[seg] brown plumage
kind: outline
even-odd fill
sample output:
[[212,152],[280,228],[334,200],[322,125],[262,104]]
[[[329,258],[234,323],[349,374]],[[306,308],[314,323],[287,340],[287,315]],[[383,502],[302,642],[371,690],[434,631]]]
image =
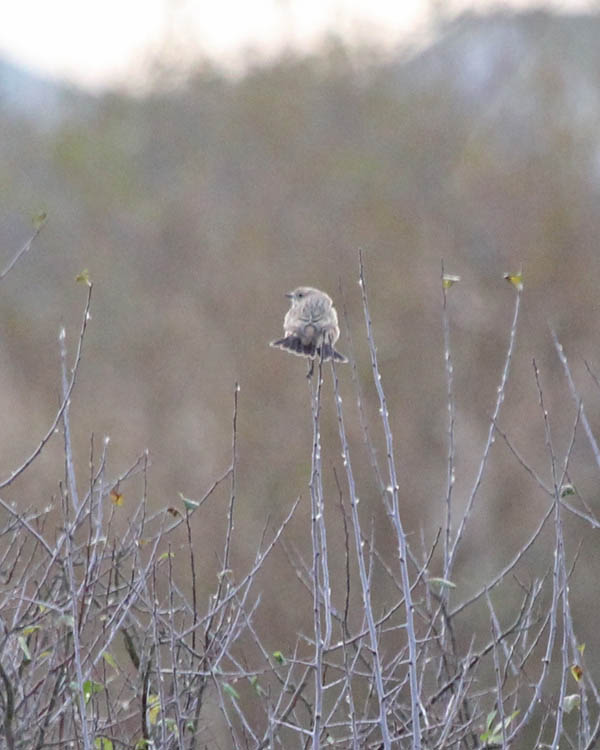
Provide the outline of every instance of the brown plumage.
[[313,359],[322,357],[324,362],[332,358],[337,362],[344,363],[348,361],[346,357],[334,349],[334,345],[338,339],[340,334],[337,313],[331,299],[326,293],[311,287],[300,287],[285,295],[291,299],[291,305],[284,319],[284,337],[270,343],[271,346],[283,349],[296,355]]

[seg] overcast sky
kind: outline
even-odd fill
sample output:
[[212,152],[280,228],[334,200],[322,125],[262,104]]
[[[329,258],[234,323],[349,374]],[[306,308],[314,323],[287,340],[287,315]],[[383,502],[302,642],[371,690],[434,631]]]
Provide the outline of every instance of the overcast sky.
[[0,56],[37,72],[94,87],[136,82],[149,58],[166,52],[174,61],[200,53],[226,64],[238,64],[250,47],[262,54],[271,54],[288,43],[306,49],[329,30],[351,40],[372,38],[389,45],[408,39],[417,40],[425,35],[434,8],[456,11],[501,5],[521,8],[534,5],[551,5],[567,11],[598,7],[597,0],[549,0],[545,3],[534,0],[507,0],[502,3],[484,0],[4,0],[0,27]]

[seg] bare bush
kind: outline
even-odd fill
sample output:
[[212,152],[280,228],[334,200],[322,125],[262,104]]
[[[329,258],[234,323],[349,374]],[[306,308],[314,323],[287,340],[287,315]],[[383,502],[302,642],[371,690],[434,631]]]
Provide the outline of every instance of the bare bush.
[[[388,521],[387,540],[377,540],[359,501],[335,362],[321,363],[311,388],[313,436],[310,488],[312,559],[305,560],[285,533],[300,501],[293,503],[276,529],[267,520],[252,566],[241,572],[231,567],[236,503],[238,386],[234,386],[231,455],[225,472],[196,500],[181,496],[178,505],[148,512],[148,455],[144,452],[120,475],[110,473],[107,439],[99,445],[91,438],[87,476],[76,467],[71,433],[71,398],[79,375],[92,298],[92,283],[83,275],[87,293],[72,365],[68,365],[67,334],[60,332],[62,399],[50,426],[31,454],[0,485],[16,485],[59,432],[64,444],[64,479],[52,504],[0,501],[2,507],[0,573],[0,701],[3,745],[8,749],[53,747],[190,749],[228,745],[237,748],[375,748],[594,747],[600,733],[600,695],[585,662],[569,600],[569,584],[576,571],[577,555],[567,556],[564,532],[565,518],[598,527],[594,513],[579,495],[568,467],[577,436],[582,427],[600,468],[600,454],[558,338],[554,341],[575,404],[570,443],[563,453],[557,452],[544,396],[543,375],[533,362],[551,481],[546,483],[521,455],[499,423],[517,334],[523,283],[519,274],[509,278],[514,288],[514,312],[507,349],[477,471],[464,503],[455,502],[456,459],[453,372],[448,295],[455,278],[442,273],[442,311],[448,411],[446,496],[443,526],[431,542],[410,535],[403,525],[403,497],[361,257],[359,278],[372,372],[386,448],[385,462],[380,466],[362,406],[357,370],[352,369],[366,450]],[[452,578],[497,436],[508,445],[519,471],[527,471],[546,500],[546,512],[512,559],[475,592],[460,598]],[[285,550],[291,574],[301,581],[307,597],[298,607],[312,606],[312,632],[295,632],[296,647],[290,654],[268,648],[269,635],[255,627],[261,599],[257,580],[276,545]],[[214,547],[220,569],[208,602],[199,601],[200,576],[195,559],[204,508],[218,486],[229,483],[224,540]],[[324,375],[330,368],[345,480],[336,474],[338,497],[325,497],[320,423]],[[327,540],[329,508],[339,505],[344,528],[345,577],[332,578]],[[522,576],[523,563],[534,548],[542,548],[547,571],[540,576]],[[123,496],[140,496],[123,521]],[[383,580],[395,600],[383,602],[377,593]],[[215,729],[215,707],[219,709],[227,738]],[[174,554],[187,560],[185,576],[173,564]],[[24,253],[23,249],[9,264],[0,281]]]

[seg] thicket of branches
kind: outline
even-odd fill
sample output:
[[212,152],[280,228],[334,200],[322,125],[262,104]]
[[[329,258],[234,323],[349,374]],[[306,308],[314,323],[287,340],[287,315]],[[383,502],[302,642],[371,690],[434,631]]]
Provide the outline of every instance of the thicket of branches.
[[[455,417],[449,297],[456,278],[441,272],[441,304],[448,407],[446,521],[432,544],[407,531],[403,522],[403,494],[385,394],[385,373],[380,372],[362,256],[359,277],[374,385],[379,399],[380,424],[366,423],[356,369],[350,364],[370,463],[389,522],[387,539],[375,539],[367,508],[360,506],[338,383],[340,365],[319,363],[310,385],[313,427],[310,487],[312,558],[304,560],[285,530],[299,503],[292,503],[282,524],[274,528],[267,519],[253,565],[242,571],[231,566],[236,508],[238,386],[234,386],[231,454],[225,474],[207,482],[205,495],[150,513],[146,506],[148,455],[142,454],[119,476],[112,474],[107,456],[108,442],[90,441],[88,470],[74,466],[70,403],[80,370],[92,302],[92,284],[84,273],[80,279],[87,289],[77,340],[59,332],[61,401],[53,420],[32,453],[0,483],[0,491],[19,482],[52,440],[63,439],[65,479],[44,498],[0,501],[0,720],[2,745],[7,748],[186,748],[404,748],[565,747],[592,749],[600,736],[600,696],[586,663],[569,600],[569,582],[577,572],[577,555],[566,554],[564,530],[566,520],[598,527],[599,521],[580,496],[568,466],[577,434],[584,432],[600,468],[600,454],[558,338],[555,343],[574,405],[571,439],[565,452],[558,453],[544,396],[543,376],[533,362],[551,481],[546,483],[517,450],[499,423],[517,334],[523,283],[519,274],[508,278],[514,288],[514,315],[479,465],[467,498],[455,498]],[[546,513],[512,559],[471,596],[461,598],[453,582],[456,560],[469,534],[469,525],[496,438],[505,442],[515,458],[515,470],[528,472],[547,501]],[[297,607],[313,607],[313,630],[297,633],[293,652],[272,651],[268,633],[258,631],[254,617],[261,605],[259,575],[275,546],[284,548],[290,568],[280,575],[300,578],[307,596]],[[214,541],[220,569],[210,601],[200,600],[195,550],[200,542],[203,507],[223,482],[231,487],[221,542]],[[324,497],[320,420],[325,378],[331,378],[339,431],[339,446],[324,446],[327,452],[342,451],[344,475],[336,476],[338,495]],[[332,581],[327,535],[331,507],[340,508],[345,531],[346,576]],[[540,577],[522,576],[522,563],[535,547],[545,556],[547,572]],[[141,476],[139,503],[123,523],[119,513],[122,495]],[[396,591],[395,599],[382,608],[373,594],[382,579]],[[386,457],[380,464],[369,435],[380,428],[385,435]],[[31,246],[32,238],[12,259],[0,277],[1,281]],[[174,555],[187,561],[184,577],[173,565]],[[217,737],[215,705],[226,733]],[[432,576],[433,561],[441,562],[442,576]]]

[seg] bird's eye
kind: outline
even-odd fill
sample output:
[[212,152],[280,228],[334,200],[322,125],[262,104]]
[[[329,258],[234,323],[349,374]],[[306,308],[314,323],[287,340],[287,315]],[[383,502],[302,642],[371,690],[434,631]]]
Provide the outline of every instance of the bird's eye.
[[305,295],[301,292],[298,292],[297,295],[298,298],[301,298]]

